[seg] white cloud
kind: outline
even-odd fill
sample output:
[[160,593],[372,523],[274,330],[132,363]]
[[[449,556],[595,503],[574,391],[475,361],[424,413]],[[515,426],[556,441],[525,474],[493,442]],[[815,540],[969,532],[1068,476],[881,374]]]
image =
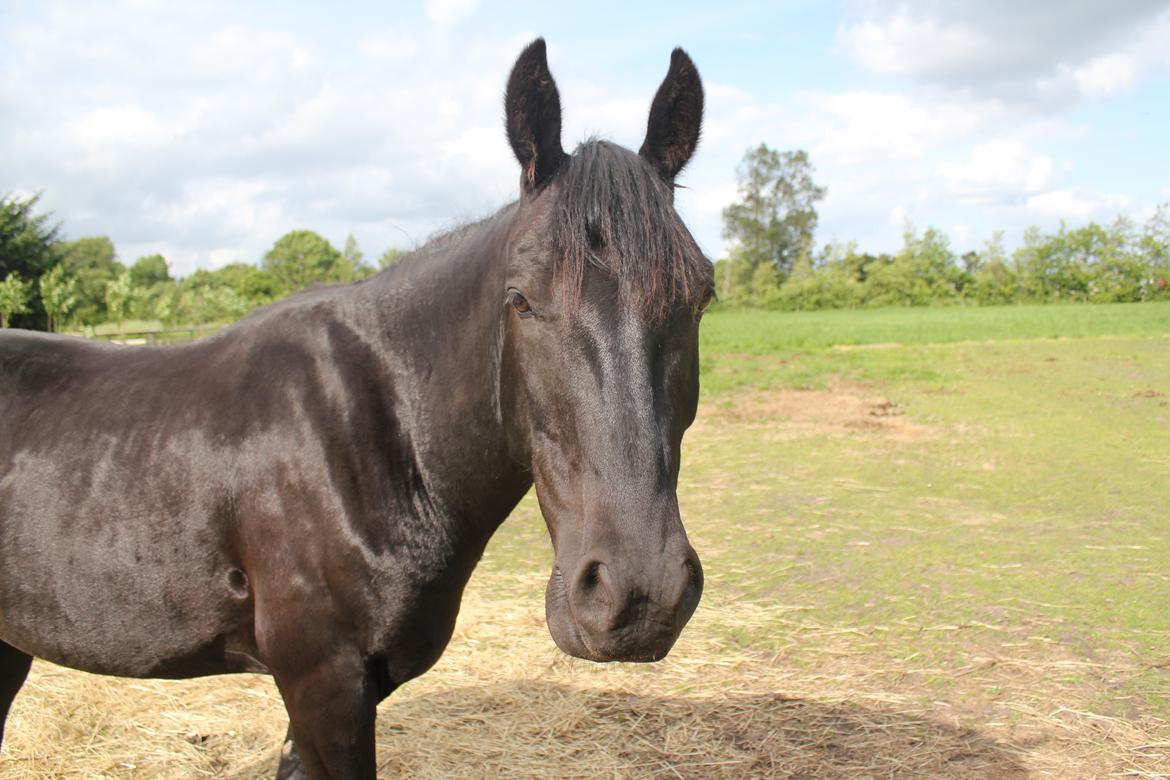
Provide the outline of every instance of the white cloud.
[[839,30],[837,47],[844,50],[866,67],[877,72],[894,75],[943,74],[964,69],[987,49],[989,43],[979,30],[942,20],[926,18],[903,12],[883,19],[870,19]]
[[649,107],[652,94],[624,96],[604,92],[593,85],[581,83],[567,83],[562,91],[571,102],[564,118],[562,140],[566,150],[570,150],[587,138],[596,136],[610,139],[634,149],[638,148],[644,138]]
[[1136,57],[1130,54],[1118,53],[1095,58],[1072,71],[1072,75],[1080,92],[1087,97],[1096,99],[1108,97],[1132,85],[1137,78],[1139,67]]
[[1118,0],[1108,3],[1072,0],[1056,8],[1046,3],[1023,4],[1009,0],[939,3],[932,0],[904,0],[895,5],[871,4],[861,19],[838,27],[836,48],[873,72],[910,78],[917,82],[965,94],[991,96],[1044,109],[1064,107],[1078,100],[1106,98],[1131,84],[1144,73],[1170,66],[1165,50],[1170,13],[1162,0]]
[[970,134],[993,119],[999,111],[994,104],[943,100],[920,100],[906,95],[894,93],[851,92],[808,95],[806,102],[822,115],[809,121],[820,125],[815,132],[817,139],[812,146],[814,157],[842,164],[853,164],[882,160],[910,160],[922,157],[927,151],[941,143]]
[[902,230],[906,225],[910,217],[910,211],[903,205],[900,204],[895,206],[889,211],[888,220],[890,226],[898,230]]
[[711,81],[704,83],[704,91],[706,103],[740,102],[751,99],[750,93],[743,89],[729,84]]
[[1083,221],[1091,219],[1109,218],[1132,206],[1132,200],[1125,196],[1103,194],[1073,190],[1054,190],[1029,197],[1026,205],[1028,211],[1043,217]]
[[708,99],[705,108],[701,145],[707,148],[734,147],[738,153],[762,140],[777,136],[796,137],[798,132],[793,126],[791,115],[780,107],[760,103],[748,98],[736,100],[721,100],[716,96]]
[[223,231],[247,233],[264,231],[280,221],[280,208],[271,198],[275,188],[273,184],[261,178],[246,180],[216,177],[196,180],[184,187],[184,197],[160,204],[152,209],[152,218],[167,225],[176,233],[192,223],[213,222]]
[[1014,200],[1022,195],[1040,192],[1050,186],[1054,167],[1051,159],[1045,156],[1032,154],[1022,142],[1010,140],[996,140],[974,146],[969,161],[962,163],[941,163],[936,170],[947,190],[962,201],[970,203],[994,203]]
[[952,244],[960,247],[968,244],[971,238],[971,230],[967,225],[960,223],[952,225],[949,232],[952,240]]
[[172,123],[164,122],[154,113],[136,104],[117,104],[100,106],[84,113],[69,127],[77,144],[93,153],[106,153],[111,147],[140,151],[145,146],[154,146],[174,142],[181,133],[181,128]]
[[[449,41],[416,36],[413,49],[391,33],[359,37],[355,46],[337,50],[305,30],[257,27],[239,10],[202,6],[174,11],[168,6],[82,8],[45,5],[43,14],[26,14],[0,35],[0,46],[16,41],[0,81],[0,169],[11,187],[46,192],[41,206],[63,220],[66,237],[108,233],[126,260],[165,244],[176,274],[183,276],[233,247],[230,259],[255,262],[280,234],[294,228],[315,229],[338,243],[353,231],[372,257],[387,247],[419,241],[456,216],[477,218],[515,197],[517,174],[499,119],[502,88],[511,64],[530,34],[468,42],[453,57]],[[471,5],[434,7],[441,19],[452,22]]]
[[1060,65],[1052,75],[1036,80],[1035,93],[1044,104],[1055,106],[1070,104],[1079,100],[1102,100],[1113,96],[1131,87],[1139,79],[1143,66],[1136,55],[1128,53],[1114,53],[1094,58],[1078,66]]

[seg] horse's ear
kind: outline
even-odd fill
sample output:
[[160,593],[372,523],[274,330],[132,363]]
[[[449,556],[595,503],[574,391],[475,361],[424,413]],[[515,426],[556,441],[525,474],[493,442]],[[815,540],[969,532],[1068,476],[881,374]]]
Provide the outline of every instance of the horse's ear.
[[701,127],[704,98],[700,77],[692,60],[680,47],[672,52],[670,68],[653,101],[648,119],[647,134],[639,153],[653,165],[667,182],[672,182],[689,160],[698,145]]
[[505,99],[506,124],[509,142],[522,168],[521,188],[530,193],[545,184],[567,156],[561,145],[561,107],[557,87],[548,67],[545,40],[538,38],[523,51],[514,66],[508,82]]

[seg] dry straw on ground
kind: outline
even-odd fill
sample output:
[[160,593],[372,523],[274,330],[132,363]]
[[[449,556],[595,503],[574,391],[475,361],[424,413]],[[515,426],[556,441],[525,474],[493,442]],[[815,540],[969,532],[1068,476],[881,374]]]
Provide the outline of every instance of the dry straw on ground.
[[[555,649],[543,625],[539,576],[477,576],[449,651],[431,673],[403,688],[380,707],[378,727],[380,776],[422,778],[751,778],[1019,778],[1163,777],[1170,773],[1170,729],[1149,717],[1126,720],[1094,714],[1086,706],[1099,685],[1115,684],[1117,671],[1027,649],[1024,656],[973,657],[967,666],[944,669],[878,660],[864,652],[865,632],[815,625],[800,608],[721,600],[715,587],[669,659],[653,666],[595,665],[566,658]],[[12,717],[0,778],[115,777],[271,777],[285,723],[280,701],[268,679],[248,676],[176,683],[106,680],[38,663]],[[791,649],[772,657],[715,639],[763,629],[785,636]]]

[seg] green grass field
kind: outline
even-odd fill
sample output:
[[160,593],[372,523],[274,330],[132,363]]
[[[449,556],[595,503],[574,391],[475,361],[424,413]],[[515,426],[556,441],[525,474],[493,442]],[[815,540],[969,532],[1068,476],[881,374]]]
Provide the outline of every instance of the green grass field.
[[[702,326],[702,404],[684,447],[678,500],[707,577],[704,601],[668,659],[653,665],[593,665],[558,654],[543,624],[543,588],[551,563],[551,545],[532,494],[500,529],[469,585],[455,638],[434,670],[399,690],[378,711],[380,775],[412,777],[1168,778],[1170,768],[1170,304],[876,310],[808,313],[711,312]],[[129,683],[38,665],[16,708],[0,777],[270,777],[284,727],[281,705],[269,680],[247,677],[179,683]]]
[[[825,611],[826,620],[897,627],[909,620],[910,631],[892,631],[881,643],[899,653],[916,649],[918,624],[998,624],[1019,604],[1032,603],[1031,615],[1046,625],[1036,636],[1065,645],[1077,655],[1120,650],[1144,658],[1152,668],[1170,659],[1170,526],[1166,495],[1170,474],[1170,305],[820,313],[816,316],[740,313],[713,318],[705,334],[707,400],[716,407],[733,407],[758,392],[864,382],[895,405],[888,410],[923,427],[916,436],[889,436],[880,430],[786,436],[783,418],[753,426],[752,446],[715,423],[688,443],[687,485],[723,477],[732,485],[719,499],[689,490],[697,532],[713,534],[751,574],[735,584],[753,597],[797,596]],[[1161,673],[1150,673],[1150,705],[1170,714]],[[722,518],[708,531],[703,517],[716,510]]]

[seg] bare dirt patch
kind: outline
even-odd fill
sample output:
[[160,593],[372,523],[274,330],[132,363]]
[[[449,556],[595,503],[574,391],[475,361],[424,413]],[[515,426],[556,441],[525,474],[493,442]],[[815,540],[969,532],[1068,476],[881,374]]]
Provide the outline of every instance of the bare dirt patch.
[[833,381],[826,389],[802,389],[784,388],[740,393],[718,403],[703,404],[698,423],[727,420],[766,427],[772,434],[787,438],[827,435],[846,436],[861,433],[875,434],[898,440],[917,440],[933,438],[941,434],[939,429],[908,418],[897,404],[866,385],[853,382]]

